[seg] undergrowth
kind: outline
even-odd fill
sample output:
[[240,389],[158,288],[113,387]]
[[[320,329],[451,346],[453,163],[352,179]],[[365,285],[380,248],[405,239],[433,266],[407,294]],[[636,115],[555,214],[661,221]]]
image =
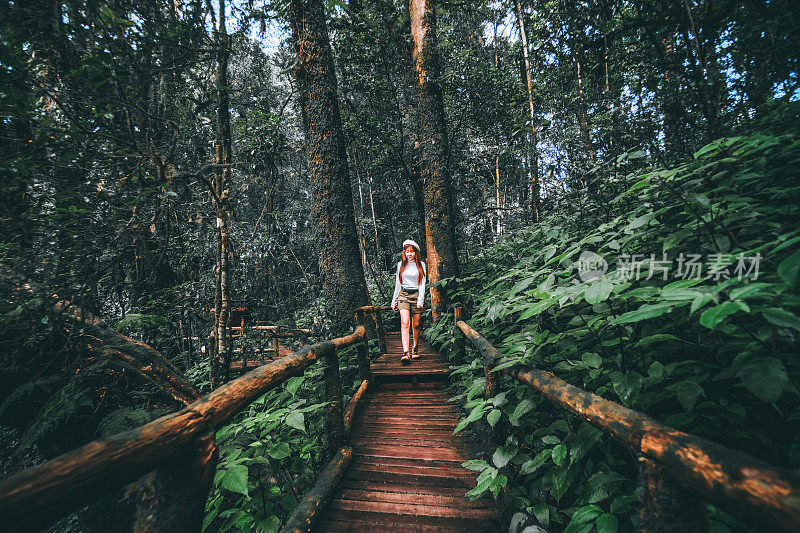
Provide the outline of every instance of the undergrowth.
[[[722,138],[697,151],[694,160],[676,167],[610,179],[594,196],[606,199],[577,212],[575,197],[558,200],[544,223],[509,235],[466,265],[461,278],[443,281],[469,309],[468,322],[504,354],[503,365],[520,363],[550,370],[568,382],[649,415],[670,426],[756,456],[778,466],[800,467],[798,337],[800,330],[798,272],[800,265],[800,135],[794,132]],[[461,399],[469,411],[456,430],[473,423],[489,423],[502,437],[492,457],[464,464],[480,474],[470,498],[489,492],[503,497],[511,533],[529,524],[552,531],[585,532],[632,531],[637,526],[637,460],[623,446],[500,372],[501,393],[485,399],[483,369],[474,350],[466,363],[452,368]],[[711,528],[718,532],[748,530],[748,526],[709,505]],[[448,316],[426,332],[441,349],[452,344],[452,319]]]
[[[219,458],[213,484],[206,507],[203,531],[274,533],[289,517],[324,466],[324,390],[321,364],[314,364],[301,375],[289,378],[281,385],[265,394],[236,416],[231,422],[218,430],[216,436]],[[356,352],[353,346],[339,352],[340,372],[343,391],[343,405],[346,406],[358,386]]]

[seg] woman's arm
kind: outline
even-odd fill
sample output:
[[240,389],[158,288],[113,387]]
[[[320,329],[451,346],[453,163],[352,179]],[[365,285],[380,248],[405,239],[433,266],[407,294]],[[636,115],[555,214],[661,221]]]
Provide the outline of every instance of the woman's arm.
[[400,262],[398,262],[396,272],[394,277],[395,279],[395,285],[394,292],[391,303],[391,307],[396,308],[398,296],[402,286],[400,282],[399,277]]
[[427,266],[423,261],[422,264],[424,275],[422,282],[419,284],[418,301],[418,307],[423,309],[425,297],[425,290],[427,278]]

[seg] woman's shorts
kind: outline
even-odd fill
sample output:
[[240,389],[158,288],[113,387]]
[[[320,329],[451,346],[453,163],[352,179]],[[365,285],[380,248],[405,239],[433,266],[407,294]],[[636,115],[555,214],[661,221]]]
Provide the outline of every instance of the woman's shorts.
[[418,292],[412,293],[408,293],[405,289],[401,289],[397,300],[398,309],[403,310],[403,309],[408,310],[413,314],[421,314],[424,310],[418,306]]

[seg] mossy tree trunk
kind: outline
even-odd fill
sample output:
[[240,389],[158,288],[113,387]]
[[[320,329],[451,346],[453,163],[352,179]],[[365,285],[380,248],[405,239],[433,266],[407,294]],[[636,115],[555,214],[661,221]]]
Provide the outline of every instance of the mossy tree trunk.
[[[411,31],[414,45],[413,56],[415,81],[417,88],[417,131],[416,156],[423,183],[424,192],[427,259],[430,283],[447,277],[457,276],[459,272],[452,205],[451,178],[448,167],[448,149],[436,32],[436,18],[432,0],[410,0]],[[431,287],[431,298],[434,320],[448,302],[447,294],[439,287]]]
[[295,73],[300,89],[300,100],[304,125],[308,163],[313,185],[313,219],[318,232],[320,247],[319,263],[323,281],[323,289],[327,326],[333,333],[338,334],[355,326],[355,309],[369,303],[354,216],[352,191],[337,96],[337,86],[331,49],[325,22],[324,8],[320,0],[292,0],[290,4],[290,20],[298,60]]

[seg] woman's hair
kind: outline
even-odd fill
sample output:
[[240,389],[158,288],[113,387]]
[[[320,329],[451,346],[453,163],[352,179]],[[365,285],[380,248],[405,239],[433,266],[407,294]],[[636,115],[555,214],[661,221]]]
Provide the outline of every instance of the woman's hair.
[[398,278],[402,284],[402,276],[405,269],[408,263],[407,255],[405,254],[406,248],[410,247],[414,250],[415,254],[414,260],[416,264],[419,273],[418,278],[418,283],[421,283],[425,276],[425,273],[421,261],[420,257],[419,252],[415,247],[409,244],[404,247],[401,256],[401,263],[400,268],[398,274]]

